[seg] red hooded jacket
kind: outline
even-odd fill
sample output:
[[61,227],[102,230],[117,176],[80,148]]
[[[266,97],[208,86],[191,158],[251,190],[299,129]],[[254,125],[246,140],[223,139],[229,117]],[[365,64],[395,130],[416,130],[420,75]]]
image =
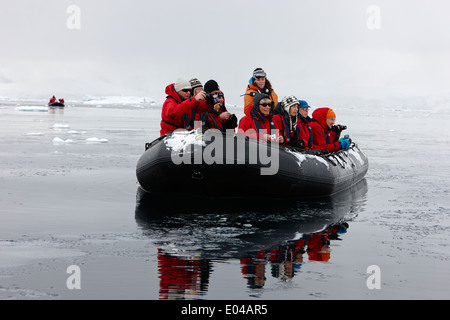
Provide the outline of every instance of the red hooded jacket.
[[171,84],[166,87],[165,93],[168,95],[163,105],[161,116],[161,126],[160,135],[162,136],[179,128],[189,129],[193,129],[192,123],[195,119],[195,114],[205,112],[212,107],[203,100],[198,102],[194,97],[190,97],[189,99],[182,101],[177,92],[175,91],[174,84]]
[[263,136],[259,137],[259,130],[265,130],[267,134],[271,135],[274,134],[278,134],[279,129],[276,127],[274,122],[272,118],[272,114],[270,114],[266,117],[263,117],[260,112],[258,107],[251,106],[245,110],[245,115],[239,122],[238,133],[244,133],[248,136],[256,139],[263,140]]
[[313,134],[314,148],[321,149],[326,149],[330,152],[337,151],[341,149],[338,141],[338,137],[335,132],[331,130],[331,128],[327,126],[326,122],[326,118],[329,108],[318,108],[312,113],[313,119],[309,124],[311,128]]

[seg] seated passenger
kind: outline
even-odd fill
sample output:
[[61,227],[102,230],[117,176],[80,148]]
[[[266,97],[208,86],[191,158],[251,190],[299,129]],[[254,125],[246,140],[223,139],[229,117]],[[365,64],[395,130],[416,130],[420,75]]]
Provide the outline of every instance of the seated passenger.
[[52,97],[49,101],[49,103],[53,103],[56,102],[56,98],[57,97],[53,96]]
[[295,96],[291,95],[283,98],[274,110],[274,117],[273,117],[276,127],[280,129],[280,134],[283,138],[282,144],[286,146],[287,145],[299,148],[304,148],[308,149],[312,147],[312,134],[310,131],[309,125],[301,120],[299,114],[299,101]]
[[191,85],[191,96],[193,96],[195,97],[199,92],[203,90],[203,86],[201,82],[196,78],[194,78],[190,80],[189,81]]
[[336,116],[333,110],[329,108],[319,108],[314,111],[312,115],[314,119],[310,122],[310,126],[312,130],[314,144],[316,149],[325,149],[332,152],[349,148],[351,141],[347,138],[343,138],[339,139],[339,133],[333,127],[335,123]]
[[161,126],[160,135],[162,136],[179,128],[183,128],[187,130],[191,130],[194,129],[194,122],[196,117],[196,113],[201,113],[210,109],[213,105],[213,101],[205,100],[205,93],[202,89],[195,97],[191,97],[191,84],[186,80],[179,78],[176,82],[167,86],[165,92],[168,95],[163,105],[161,116]]
[[212,95],[216,102],[212,108],[202,115],[205,122],[205,130],[210,129],[216,129],[220,130],[224,132],[228,129],[233,129],[237,127],[237,117],[229,112],[226,108],[224,94],[220,89],[218,83],[214,80],[210,80],[205,83],[205,93]]
[[301,127],[300,132],[300,136],[299,140],[303,141],[305,146],[309,149],[316,149],[313,144],[314,143],[313,138],[313,134],[311,128],[309,124],[312,120],[308,115],[310,106],[309,106],[307,102],[303,100],[299,100],[299,110],[298,117],[300,121],[300,125]]
[[272,118],[272,108],[273,104],[268,95],[257,93],[253,100],[253,105],[245,111],[245,116],[240,120],[238,130],[239,133],[244,133],[248,136],[256,139],[269,142],[274,141],[274,142],[283,143],[283,138],[278,135],[279,128],[276,127]]

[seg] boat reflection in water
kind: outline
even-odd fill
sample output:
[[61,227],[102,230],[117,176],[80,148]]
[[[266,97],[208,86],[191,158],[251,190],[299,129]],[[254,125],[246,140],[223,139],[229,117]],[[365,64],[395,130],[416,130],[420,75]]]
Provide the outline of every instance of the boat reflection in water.
[[256,290],[263,288],[269,275],[283,281],[289,281],[298,274],[303,264],[309,261],[321,261],[325,263],[332,259],[330,247],[334,241],[339,241],[349,227],[349,222],[364,211],[367,183],[365,178],[353,187],[330,197],[315,199],[294,200],[280,199],[217,199],[168,197],[149,193],[139,188],[137,194],[135,217],[145,236],[152,240],[157,247],[158,269],[160,281],[160,299],[198,299],[207,293],[210,276],[214,269],[214,263],[221,261],[240,261],[241,272],[249,288]]

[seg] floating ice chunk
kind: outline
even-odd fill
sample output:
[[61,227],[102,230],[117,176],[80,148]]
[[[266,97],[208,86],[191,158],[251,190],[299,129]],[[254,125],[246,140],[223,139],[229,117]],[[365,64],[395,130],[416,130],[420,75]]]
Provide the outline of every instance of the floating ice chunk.
[[80,132],[73,130],[71,130],[66,133],[74,135],[80,134]]
[[56,137],[52,140],[53,144],[57,145],[60,144],[64,144],[65,142],[64,140],[58,137]]
[[113,105],[111,104],[122,105],[151,104],[155,105],[156,104],[155,100],[148,97],[126,96],[102,96],[98,97],[88,96],[84,96],[83,99],[83,104],[89,105],[93,105],[99,107],[103,105]]
[[52,141],[54,145],[58,145],[67,144],[75,143],[75,141],[71,139],[67,139],[65,140],[58,137],[55,137]]
[[86,141],[88,143],[93,143],[91,144],[98,143],[107,143],[109,142],[108,139],[102,138],[101,139],[96,137],[91,137],[93,138],[87,138]]
[[53,129],[68,129],[70,128],[68,124],[54,124],[54,125],[50,127]]
[[37,112],[48,112],[48,107],[36,106],[19,106],[14,109],[18,111]]
[[26,133],[25,136],[44,136],[44,134],[39,132],[34,132],[30,133]]

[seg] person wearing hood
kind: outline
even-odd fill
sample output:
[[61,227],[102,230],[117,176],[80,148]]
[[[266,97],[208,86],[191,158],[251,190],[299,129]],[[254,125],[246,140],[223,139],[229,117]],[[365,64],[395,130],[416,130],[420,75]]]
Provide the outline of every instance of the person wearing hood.
[[309,149],[312,148],[313,143],[311,130],[306,122],[306,118],[303,122],[299,110],[299,105],[300,101],[293,95],[290,95],[283,98],[281,102],[277,106],[274,111],[274,117],[273,117],[276,127],[280,128],[280,134],[283,138],[283,145],[288,145],[293,147]]
[[165,91],[167,96],[162,109],[160,127],[161,125],[160,135],[162,136],[175,130],[180,128],[188,130],[194,129],[194,122],[196,118],[196,113],[201,113],[210,109],[214,102],[209,99],[206,100],[205,92],[202,90],[193,97],[191,95],[192,88],[189,81],[179,78],[176,82],[167,86]]
[[237,127],[237,117],[229,112],[226,108],[224,94],[220,89],[218,83],[214,80],[210,80],[205,83],[204,89],[206,93],[212,95],[216,102],[213,107],[204,114],[199,116],[204,119],[204,126],[205,130],[212,129],[217,129],[223,132],[227,129],[233,129]]
[[350,146],[351,140],[347,138],[343,138],[339,139],[339,134],[335,128],[334,123],[335,125],[336,116],[334,112],[331,108],[319,108],[314,111],[312,115],[314,119],[310,122],[310,126],[313,134],[313,141],[316,148],[321,150],[325,149],[331,152],[348,149]]
[[256,68],[253,72],[252,78],[250,78],[246,91],[244,95],[244,112],[253,105],[254,105],[253,100],[256,94],[260,93],[268,95],[270,100],[273,101],[273,105],[276,106],[278,103],[278,97],[272,87],[271,82],[267,79],[265,71],[261,68]]
[[268,95],[257,93],[254,98],[252,106],[245,111],[245,116],[240,120],[238,130],[239,133],[244,133],[248,136],[262,141],[284,143],[284,138],[278,135],[279,128],[276,127],[272,117],[272,113],[273,103]]

